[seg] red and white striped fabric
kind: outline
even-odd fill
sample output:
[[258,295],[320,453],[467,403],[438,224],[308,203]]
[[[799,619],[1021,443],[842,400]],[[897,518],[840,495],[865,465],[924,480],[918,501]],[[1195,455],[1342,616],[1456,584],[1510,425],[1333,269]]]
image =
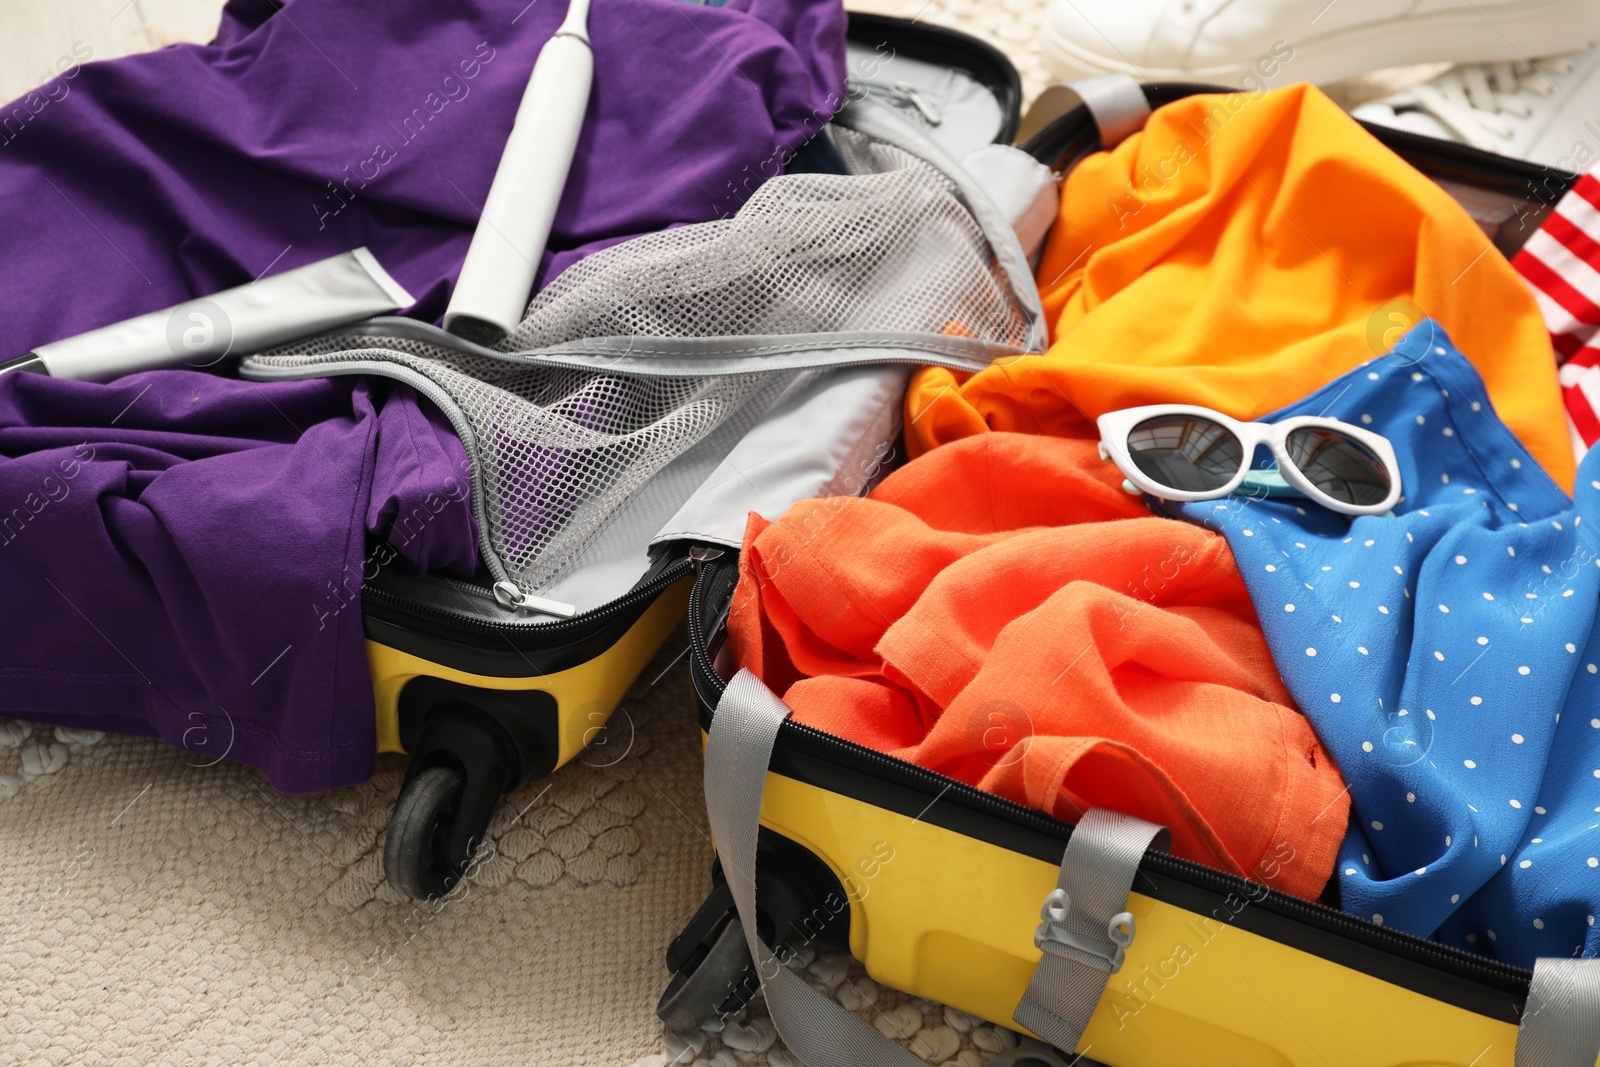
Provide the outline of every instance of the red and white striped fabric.
[[1580,460],[1589,447],[1600,441],[1600,179],[1586,173],[1556,206],[1555,210],[1511,262],[1534,289],[1561,366],[1559,376],[1576,454]]

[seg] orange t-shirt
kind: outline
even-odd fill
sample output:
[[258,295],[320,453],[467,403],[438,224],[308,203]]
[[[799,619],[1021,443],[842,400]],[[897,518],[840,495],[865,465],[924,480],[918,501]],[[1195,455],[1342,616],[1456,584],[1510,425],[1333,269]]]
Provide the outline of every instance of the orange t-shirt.
[[798,720],[1073,821],[1099,804],[1170,827],[1175,853],[1309,898],[1319,895],[1332,869],[1350,805],[1338,770],[1292,702],[1275,668],[1242,579],[1224,538],[1189,523],[1153,517],[1087,441],[995,432],[939,448],[890,475],[869,497],[802,501],[775,524],[752,514],[728,627],[733,654],[792,705]]
[[1158,108],[1141,133],[1082,162],[1064,182],[1059,213],[1037,273],[1053,344],[1047,354],[1014,358],[970,377],[937,367],[919,371],[906,400],[910,454],[971,434],[994,430],[1077,436],[1093,434],[1091,421],[1109,410],[1161,402],[1205,405],[1242,419],[1257,418],[1301,398],[1364,361],[1385,354],[1406,328],[1428,315],[1440,322],[1483,377],[1498,414],[1559,484],[1571,489],[1574,465],[1551,345],[1533,294],[1462,207],[1437,185],[1386,148],[1313,87],[1299,85],[1259,95],[1200,95]]

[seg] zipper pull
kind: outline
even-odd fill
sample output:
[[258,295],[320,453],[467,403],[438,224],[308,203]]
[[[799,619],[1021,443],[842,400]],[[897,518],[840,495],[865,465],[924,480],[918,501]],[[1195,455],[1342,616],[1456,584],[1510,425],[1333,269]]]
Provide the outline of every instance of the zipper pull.
[[697,580],[704,564],[721,558],[726,554],[722,547],[697,545],[690,548],[689,555],[694,564]]
[[510,581],[501,581],[494,585],[493,590],[496,601],[502,606],[513,610],[535,612],[565,618],[571,618],[578,612],[574,605],[539,597],[524,593],[520,588]]
[[913,85],[901,79],[893,84],[894,91],[913,106],[920,113],[930,126],[939,126],[942,121],[942,115]]

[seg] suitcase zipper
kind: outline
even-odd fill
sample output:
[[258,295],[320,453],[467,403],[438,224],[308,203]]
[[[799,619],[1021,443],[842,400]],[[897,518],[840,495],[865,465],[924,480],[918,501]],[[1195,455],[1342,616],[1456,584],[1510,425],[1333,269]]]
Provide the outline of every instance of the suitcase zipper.
[[497,604],[515,610],[524,610],[564,618],[571,618],[577,613],[574,605],[526,593],[511,581],[500,581],[495,584],[492,591]]
[[928,126],[939,126],[942,122],[942,112],[925,97],[922,92],[907,82],[901,80],[889,85],[867,81],[851,82],[850,87],[868,96],[877,98],[900,110],[913,109]]
[[[1247,894],[1253,905],[1288,916],[1321,931],[1377,947],[1405,959],[1521,997],[1527,995],[1530,971],[1380,926],[1314,902],[1306,901],[1231,874],[1163,852],[1148,852],[1140,865],[1151,873],[1165,875],[1224,895]],[[1072,826],[1048,815],[970,785],[792,720],[780,727],[779,744],[789,743],[868,768],[871,775],[931,796],[955,796],[968,808],[1066,843]],[[688,620],[692,684],[701,703],[703,728],[726,687],[710,657],[703,619],[704,599],[703,589],[720,569],[720,563],[707,561],[690,593]]]
[[962,32],[935,25],[862,12],[849,12],[847,34],[854,42],[874,49],[872,59],[858,60],[854,68],[859,74],[863,62],[874,62],[887,51],[888,60],[898,55],[963,71],[988,90],[1000,104],[1003,122],[996,138],[998,143],[1009,144],[1014,138],[1020,119],[1022,89],[1019,71],[1003,53],[987,42]]
[[[500,621],[485,619],[437,605],[427,604],[371,585],[363,586],[362,595],[364,601],[404,614],[446,624],[468,631],[488,634],[536,632],[541,635],[559,636],[572,631],[583,630],[653,600],[667,588],[694,571],[694,563],[687,555],[667,566],[657,575],[620,597],[590,611],[552,622]],[[450,585],[463,592],[491,603],[496,602],[493,592],[482,586],[446,579]]]

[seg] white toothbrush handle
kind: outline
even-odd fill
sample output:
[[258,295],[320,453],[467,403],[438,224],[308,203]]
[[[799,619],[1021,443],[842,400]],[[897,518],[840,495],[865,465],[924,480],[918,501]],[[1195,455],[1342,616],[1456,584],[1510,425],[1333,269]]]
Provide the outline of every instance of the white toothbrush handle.
[[528,305],[540,256],[544,250],[574,156],[587,107],[593,77],[594,57],[584,34],[563,29],[542,47],[520,105],[443,322],[446,329],[480,343],[493,344],[519,324]]

